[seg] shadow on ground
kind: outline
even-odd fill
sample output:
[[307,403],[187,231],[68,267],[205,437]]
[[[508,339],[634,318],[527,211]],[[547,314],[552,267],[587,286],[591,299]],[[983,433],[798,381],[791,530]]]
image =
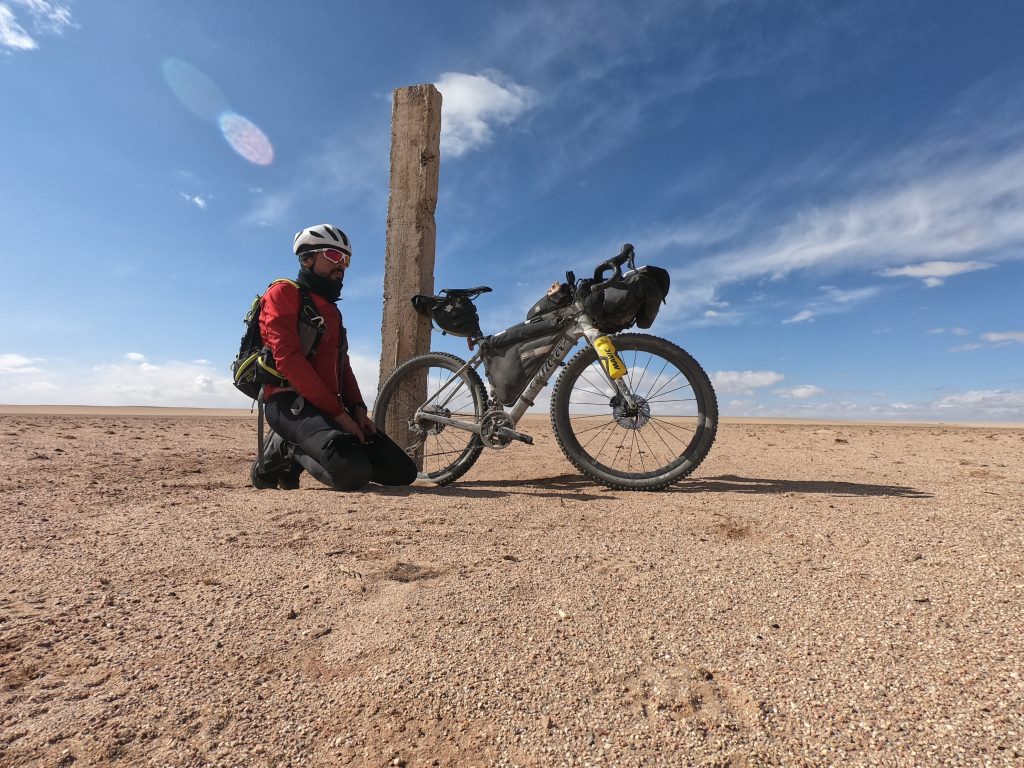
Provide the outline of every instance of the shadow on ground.
[[[568,499],[575,501],[595,501],[608,499],[610,494],[627,493],[631,491],[613,491],[581,475],[565,474],[547,478],[504,480],[460,480],[448,486],[421,485],[406,487],[386,487],[371,485],[365,490],[389,496],[411,496],[427,494],[451,498],[495,499],[515,495]],[[683,480],[665,489],[662,493],[714,493],[781,494],[785,493],[842,496],[916,498],[933,498],[932,494],[906,486],[867,484],[833,481],[801,480],[786,480],[723,475],[712,477]],[[318,489],[326,493],[334,493],[325,487]]]
[[670,489],[673,492],[706,493],[727,492],[757,494],[799,493],[806,494],[823,494],[835,496],[887,497],[914,498],[933,498],[932,494],[904,486],[865,484],[847,482],[808,480],[786,480],[759,478],[749,478],[732,475],[717,476],[684,481]]

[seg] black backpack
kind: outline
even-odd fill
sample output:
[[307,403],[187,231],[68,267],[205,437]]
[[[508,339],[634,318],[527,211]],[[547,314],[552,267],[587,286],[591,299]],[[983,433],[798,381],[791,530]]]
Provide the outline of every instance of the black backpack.
[[[272,352],[262,341],[259,319],[263,295],[256,295],[244,319],[246,329],[241,339],[239,351],[231,365],[234,386],[249,397],[255,400],[259,398],[263,385],[268,384],[280,387],[288,387],[288,381],[276,370]],[[282,278],[272,282],[268,288],[278,283],[287,282],[300,291],[302,304],[299,316],[299,335],[307,359],[313,356],[324,332],[324,319],[317,310],[309,291],[294,281]]]

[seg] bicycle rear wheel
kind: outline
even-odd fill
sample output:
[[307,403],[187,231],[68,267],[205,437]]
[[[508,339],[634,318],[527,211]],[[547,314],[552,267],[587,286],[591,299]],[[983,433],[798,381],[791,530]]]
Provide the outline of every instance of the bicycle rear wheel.
[[466,368],[464,360],[446,353],[432,352],[411,358],[396,369],[383,384],[374,408],[374,422],[417,463],[418,477],[442,485],[449,484],[464,474],[478,458],[483,448],[479,435],[443,424],[414,418],[417,411],[430,413],[479,425],[486,407],[486,395],[482,382],[474,369]]
[[621,334],[614,337],[615,346],[628,371],[625,380],[638,405],[631,411],[601,370],[594,348],[588,345],[571,359],[556,383],[551,402],[551,416],[554,433],[564,454],[583,474],[611,488],[622,490],[660,490],[690,474],[705,459],[715,439],[718,417],[717,400],[709,378],[698,363],[680,347],[664,339],[644,334]]

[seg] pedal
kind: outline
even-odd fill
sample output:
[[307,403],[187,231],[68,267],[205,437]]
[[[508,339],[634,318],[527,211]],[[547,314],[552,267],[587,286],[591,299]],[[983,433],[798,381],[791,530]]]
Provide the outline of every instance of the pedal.
[[529,435],[515,431],[506,427],[498,430],[500,435],[506,438],[519,441],[532,446],[534,443],[533,438]]

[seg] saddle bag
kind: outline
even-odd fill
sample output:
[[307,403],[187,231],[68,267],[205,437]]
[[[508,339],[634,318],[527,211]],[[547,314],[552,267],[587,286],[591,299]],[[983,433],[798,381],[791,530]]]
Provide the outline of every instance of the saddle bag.
[[446,334],[462,337],[480,338],[484,335],[480,328],[478,312],[472,300],[466,296],[421,295],[412,297],[413,306],[418,313],[429,317]]
[[670,288],[670,275],[664,268],[645,266],[627,273],[622,280],[597,293],[591,293],[584,301],[584,308],[600,331],[607,334],[616,333],[636,325],[646,330],[651,327]]
[[495,399],[506,407],[514,405],[561,336],[562,319],[552,319],[521,323],[492,336],[481,343],[481,353],[487,377],[492,387]]

